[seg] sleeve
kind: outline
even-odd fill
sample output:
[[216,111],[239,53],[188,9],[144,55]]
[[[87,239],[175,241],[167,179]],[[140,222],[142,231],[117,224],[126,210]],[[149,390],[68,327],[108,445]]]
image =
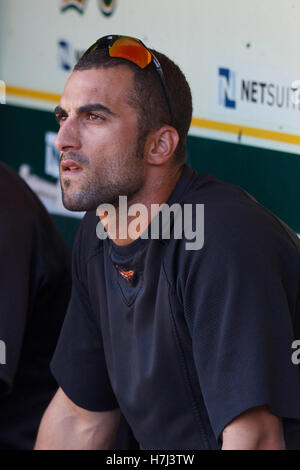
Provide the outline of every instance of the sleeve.
[[1,211],[0,218],[0,334],[0,397],[4,394],[11,392],[20,359],[26,323],[29,314],[31,297],[32,260],[35,240],[34,225],[29,215],[25,213],[18,213]]
[[51,370],[58,383],[68,397],[77,405],[91,411],[105,411],[114,409],[119,407],[111,387],[106,366],[100,327],[93,314],[86,285],[85,266],[85,259],[81,252],[81,242],[82,222],[73,249],[72,278],[72,289],[70,302],[55,352],[51,364]]
[[271,413],[283,418],[300,419],[300,387],[299,368],[293,364],[291,359],[292,351],[291,346],[294,338],[293,323],[299,289],[299,256],[275,220],[267,217],[261,210],[240,205],[230,210],[216,210],[205,206],[205,238],[203,248],[190,256],[184,291],[185,313],[192,337],[193,353],[201,390],[215,436],[217,441],[227,424],[240,414],[250,408],[261,405],[267,405]]

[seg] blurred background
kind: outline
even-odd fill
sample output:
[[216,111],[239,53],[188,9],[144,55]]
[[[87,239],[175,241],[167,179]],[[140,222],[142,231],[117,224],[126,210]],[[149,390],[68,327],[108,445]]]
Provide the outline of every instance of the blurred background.
[[300,111],[298,83],[300,79],[300,2],[296,0],[187,0],[26,0],[0,0],[0,159],[17,170],[43,201],[70,248],[83,214],[66,211],[62,206],[58,178],[59,155],[53,144],[57,128],[53,113],[67,78],[82,52],[98,38],[111,33],[136,36],[143,40],[146,45],[167,54],[182,68],[191,86],[194,103],[193,119],[188,140],[188,162],[201,173],[210,172],[225,181],[242,186],[264,205],[285,221],[299,234],[300,230]]

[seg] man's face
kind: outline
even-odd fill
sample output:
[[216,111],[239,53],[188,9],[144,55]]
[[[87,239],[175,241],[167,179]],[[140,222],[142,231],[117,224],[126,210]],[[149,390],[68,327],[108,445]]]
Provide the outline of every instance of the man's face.
[[128,103],[132,84],[133,72],[124,65],[111,68],[101,68],[73,72],[66,84],[61,100],[60,105],[56,110],[56,114],[60,127],[55,143],[61,153],[60,164],[60,179],[65,207],[71,210],[85,210],[96,209],[99,204],[117,202],[119,195],[133,196],[143,186],[144,178],[144,161],[141,155],[137,154],[138,131],[136,110]]

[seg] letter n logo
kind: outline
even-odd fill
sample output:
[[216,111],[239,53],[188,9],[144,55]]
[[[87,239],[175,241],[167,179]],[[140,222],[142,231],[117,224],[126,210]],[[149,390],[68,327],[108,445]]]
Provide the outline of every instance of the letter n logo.
[[236,109],[236,102],[235,98],[236,90],[236,73],[227,68],[219,68],[218,72],[219,76],[219,92],[218,101],[220,105],[229,108]]

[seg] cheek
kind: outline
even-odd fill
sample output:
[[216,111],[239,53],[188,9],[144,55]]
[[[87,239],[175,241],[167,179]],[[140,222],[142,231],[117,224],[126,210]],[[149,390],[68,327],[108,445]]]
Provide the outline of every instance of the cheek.
[[94,154],[107,155],[115,155],[117,159],[118,154],[130,153],[134,152],[136,147],[137,141],[137,134],[129,130],[119,130],[115,132],[104,133],[104,132],[99,135],[93,136],[93,138],[87,140],[87,145],[91,150]]

